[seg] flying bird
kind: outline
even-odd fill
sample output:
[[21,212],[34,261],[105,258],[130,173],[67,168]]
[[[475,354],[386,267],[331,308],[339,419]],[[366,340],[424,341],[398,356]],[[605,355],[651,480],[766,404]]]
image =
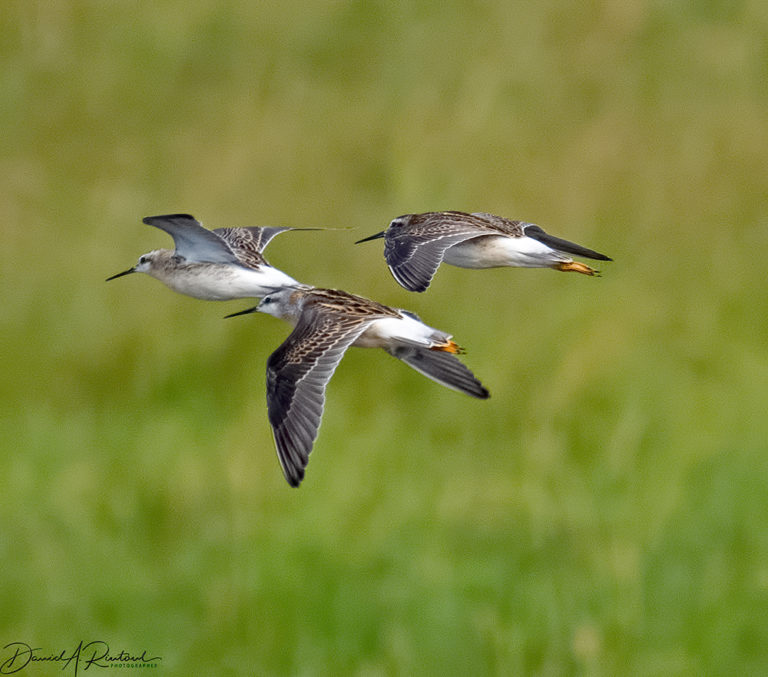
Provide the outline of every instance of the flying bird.
[[339,290],[316,288],[302,285],[292,288],[286,287],[264,296],[258,306],[228,316],[241,315],[258,311],[289,321],[295,327],[285,341],[268,359],[266,380],[268,417],[271,425],[280,463],[287,481],[293,487],[297,487],[303,479],[310,452],[316,439],[323,412],[326,386],[349,346],[380,348],[441,385],[480,399],[489,398],[489,392],[456,356],[462,351],[449,334],[428,326],[412,313]]
[[175,250],[159,249],[143,254],[132,268],[107,278],[107,281],[132,273],[145,273],[159,280],[174,291],[203,300],[227,300],[239,298],[260,298],[277,288],[299,284],[296,280],[268,263],[261,253],[274,236],[288,230],[315,230],[310,228],[295,229],[284,227],[234,227],[209,230],[188,213],[144,217],[143,222],[167,232],[174,240]]
[[409,291],[425,292],[441,262],[464,268],[527,267],[548,267],[563,271],[573,271],[588,275],[599,275],[599,271],[571,258],[577,256],[598,260],[612,261],[608,256],[574,243],[550,235],[537,225],[480,212],[471,214],[458,211],[442,211],[400,216],[391,221],[386,230],[358,241],[356,244],[380,238],[385,240],[384,255],[389,268],[397,282]]

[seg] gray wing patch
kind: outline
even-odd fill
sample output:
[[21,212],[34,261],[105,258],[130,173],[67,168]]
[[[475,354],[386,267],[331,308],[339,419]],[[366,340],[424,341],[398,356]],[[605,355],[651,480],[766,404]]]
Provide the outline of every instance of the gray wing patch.
[[267,364],[267,394],[268,416],[271,425],[280,463],[287,481],[292,487],[298,487],[303,478],[308,459],[317,435],[323,412],[326,386],[347,349],[359,336],[373,319],[365,320],[346,318],[334,313],[323,313],[309,310],[303,313],[294,330],[285,341],[269,358]]
[[167,232],[174,240],[176,254],[190,262],[226,263],[240,263],[231,248],[219,235],[203,227],[201,223],[189,214],[171,214],[145,217],[142,222]]

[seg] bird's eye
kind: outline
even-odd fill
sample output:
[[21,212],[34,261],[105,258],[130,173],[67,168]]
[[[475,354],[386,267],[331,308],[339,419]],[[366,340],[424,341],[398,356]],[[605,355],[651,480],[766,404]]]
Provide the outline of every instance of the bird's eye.
[[139,264],[143,264],[147,263],[147,257],[145,256],[141,256],[139,260]]

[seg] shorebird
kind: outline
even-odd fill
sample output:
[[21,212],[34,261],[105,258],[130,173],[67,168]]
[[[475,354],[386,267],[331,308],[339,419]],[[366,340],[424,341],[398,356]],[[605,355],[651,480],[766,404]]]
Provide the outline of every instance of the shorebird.
[[389,268],[397,282],[409,291],[425,292],[441,262],[464,268],[525,267],[548,267],[563,271],[573,271],[588,275],[600,275],[598,271],[585,264],[572,259],[571,255],[606,261],[612,260],[607,256],[571,242],[550,235],[535,224],[508,219],[488,213],[467,213],[456,211],[444,211],[404,215],[393,219],[386,230],[359,241],[355,244],[381,238],[385,239],[384,255]]
[[174,240],[175,250],[159,249],[142,255],[134,267],[110,277],[107,281],[132,273],[145,273],[159,280],[174,291],[203,300],[227,300],[239,298],[260,298],[277,288],[299,284],[295,279],[268,264],[262,252],[273,237],[282,232],[295,229],[284,227],[237,227],[209,230],[188,213],[144,217],[143,222],[167,232]]
[[265,296],[257,306],[226,317],[259,311],[289,321],[295,328],[285,341],[268,359],[266,381],[268,414],[280,463],[287,481],[294,488],[303,480],[309,455],[317,435],[323,412],[326,386],[349,346],[381,348],[429,378],[447,387],[481,399],[489,398],[489,393],[472,373],[456,356],[462,351],[449,334],[428,326],[412,313],[339,290],[316,288],[303,285],[292,288],[283,288]]

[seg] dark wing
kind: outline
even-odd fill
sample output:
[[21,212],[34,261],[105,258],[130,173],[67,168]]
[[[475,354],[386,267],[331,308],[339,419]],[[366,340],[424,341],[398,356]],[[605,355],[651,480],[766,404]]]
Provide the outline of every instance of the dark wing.
[[153,226],[165,231],[173,238],[175,246],[175,254],[191,262],[232,263],[239,262],[229,245],[217,234],[203,227],[200,222],[190,215],[186,214],[171,214],[146,217],[142,220],[145,224]]
[[268,359],[266,380],[268,415],[277,449],[278,457],[287,481],[292,487],[298,487],[304,476],[304,470],[317,435],[323,412],[326,386],[347,349],[376,317],[366,319],[350,318],[334,313],[328,313],[306,308],[295,328],[285,341]]
[[390,269],[397,282],[410,291],[423,292],[427,289],[448,248],[466,240],[493,232],[481,218],[461,212],[430,212],[430,213],[410,215],[394,219],[385,233],[385,258]]
[[402,361],[420,373],[438,383],[447,387],[477,398],[484,399],[489,398],[489,392],[467,367],[454,355],[447,352],[430,350],[419,346],[407,345],[401,345],[388,351],[392,356]]
[[610,257],[572,242],[553,236],[547,233],[537,225],[533,224],[526,224],[524,229],[525,235],[539,241],[553,249],[573,255],[598,260],[612,261]]

